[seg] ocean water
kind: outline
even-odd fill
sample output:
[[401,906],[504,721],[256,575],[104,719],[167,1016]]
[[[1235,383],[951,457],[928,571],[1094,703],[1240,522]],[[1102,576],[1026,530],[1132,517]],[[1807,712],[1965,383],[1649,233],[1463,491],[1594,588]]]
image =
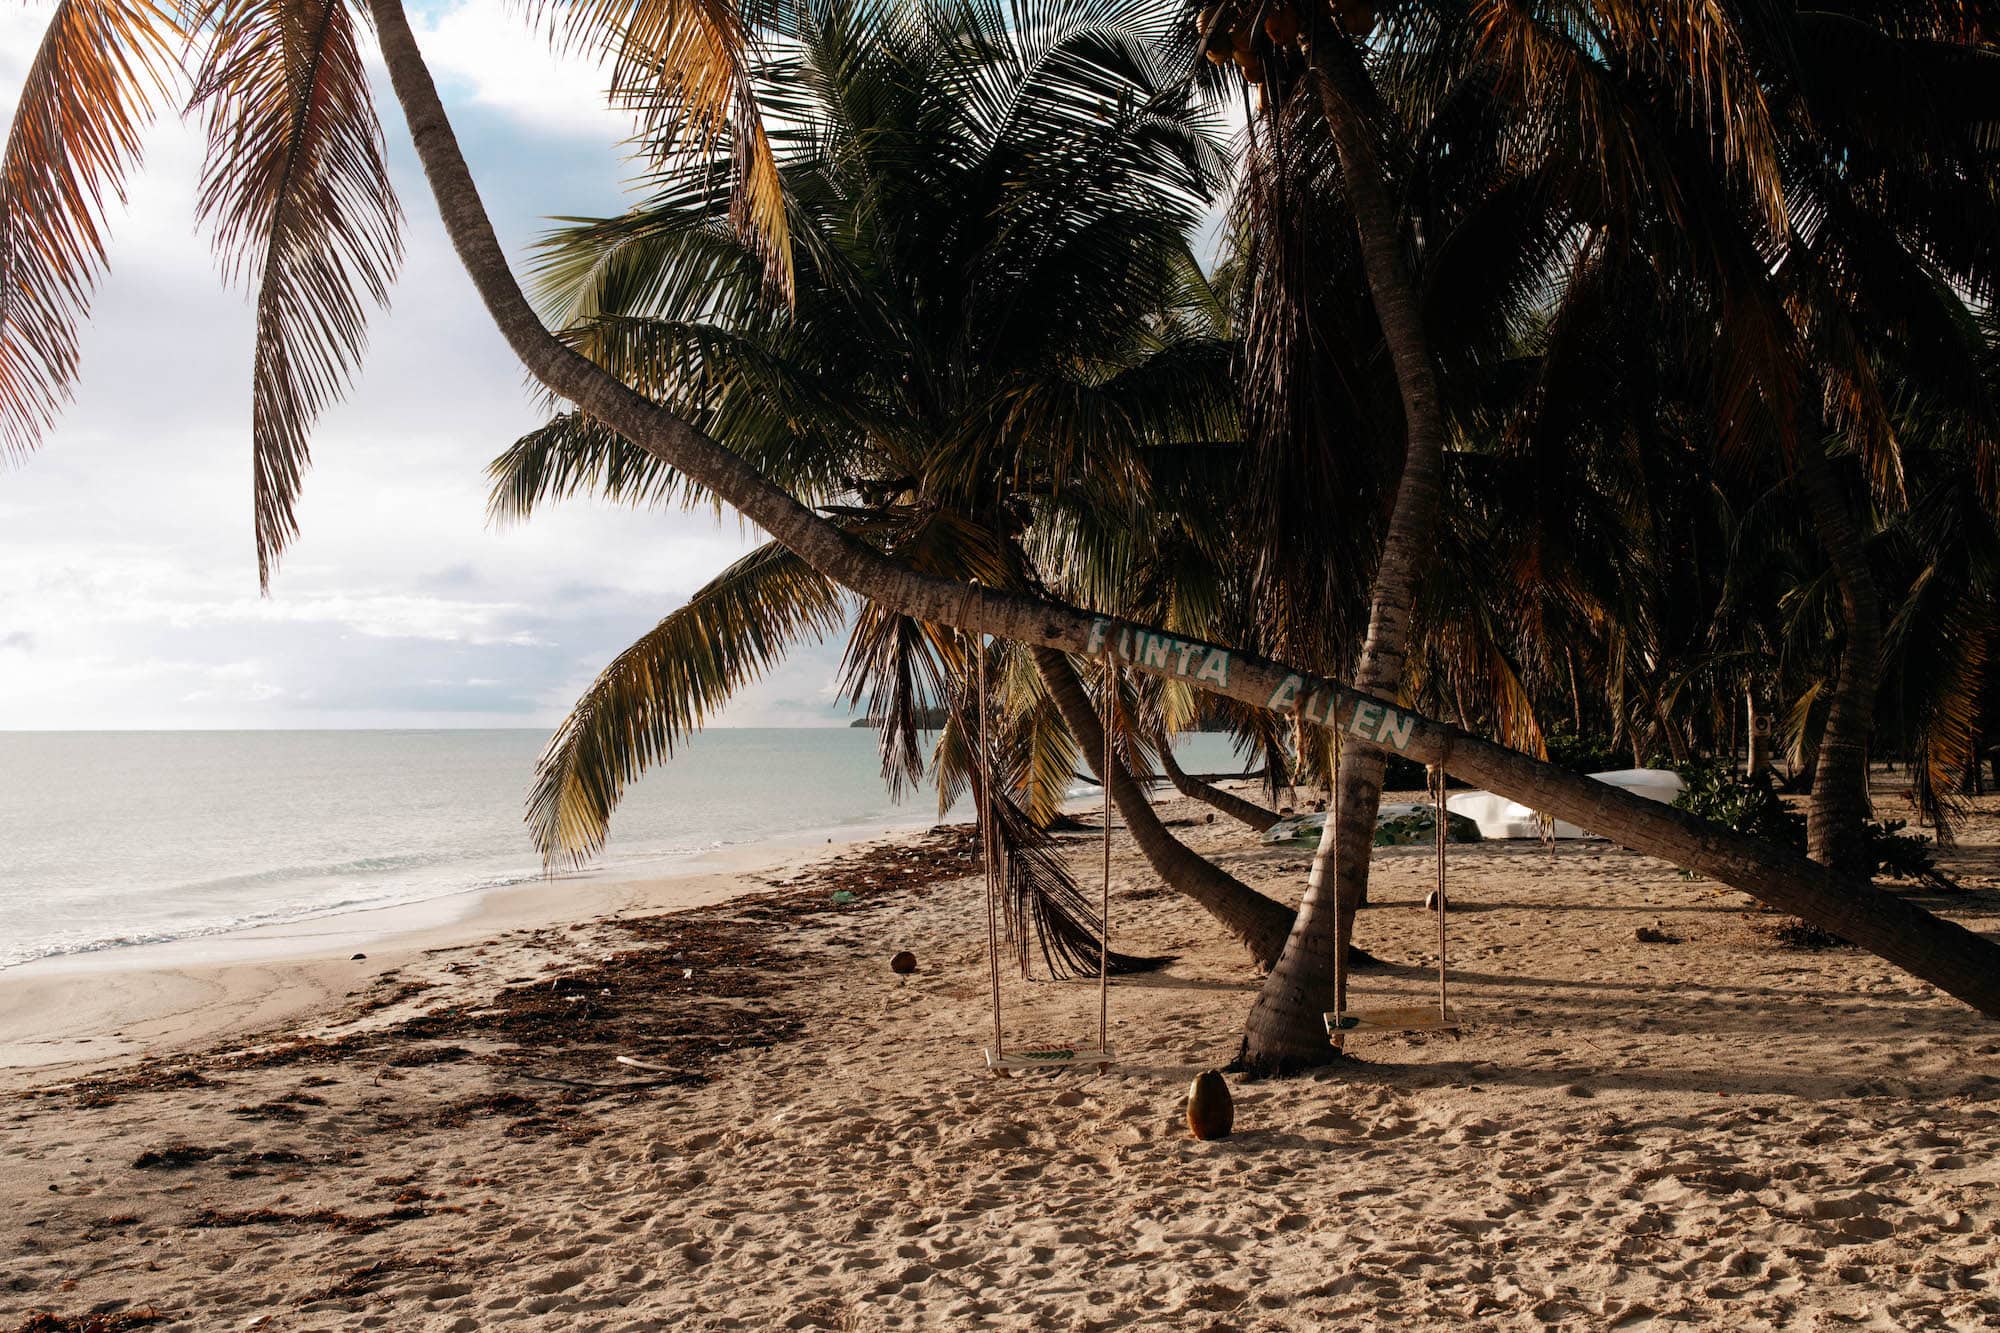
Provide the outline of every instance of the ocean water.
[[[543,872],[522,820],[525,797],[546,733],[539,731],[248,731],[244,732],[0,732],[0,969],[42,957],[184,938],[357,908],[419,901],[534,879]],[[722,848],[936,822],[936,794],[928,790],[892,800],[880,775],[875,732],[857,729],[744,729],[708,730],[627,791],[597,869],[659,872]],[[1189,767],[1216,772],[1235,767],[1223,737],[1197,736],[1179,750]]]

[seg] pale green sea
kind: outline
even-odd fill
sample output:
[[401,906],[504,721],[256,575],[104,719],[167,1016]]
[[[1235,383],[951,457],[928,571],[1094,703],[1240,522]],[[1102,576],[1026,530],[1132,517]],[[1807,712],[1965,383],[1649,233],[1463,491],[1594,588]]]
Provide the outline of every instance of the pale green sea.
[[[366,906],[419,901],[532,879],[541,869],[522,822],[523,800],[547,733],[536,731],[205,731],[201,732],[0,732],[0,968],[45,956],[189,937]],[[938,820],[933,791],[893,802],[882,780],[873,731],[828,729],[717,729],[704,733],[628,792],[599,867],[611,870],[661,870],[721,848]],[[1179,751],[1191,770],[1237,769],[1223,737],[1196,736]]]

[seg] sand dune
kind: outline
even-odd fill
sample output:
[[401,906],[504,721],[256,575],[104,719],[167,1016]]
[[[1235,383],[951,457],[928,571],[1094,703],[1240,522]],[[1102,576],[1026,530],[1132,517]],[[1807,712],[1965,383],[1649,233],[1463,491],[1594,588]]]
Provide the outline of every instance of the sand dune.
[[[1745,922],[1745,900],[1605,845],[1455,847],[1452,940],[1465,1037],[1375,1040],[1354,1061],[1300,1080],[1235,1085],[1238,1134],[1207,1145],[1186,1137],[1179,1100],[1192,1073],[1228,1062],[1256,980],[1239,951],[1121,854],[1114,894],[1122,946],[1180,957],[1167,971],[1115,984],[1112,1039],[1124,1062],[1102,1075],[986,1076],[983,909],[963,856],[880,852],[867,865],[802,866],[764,894],[687,914],[526,931],[424,955],[305,1026],[67,1084],[59,1071],[16,1075],[4,1116],[8,1164],[0,1185],[0,1327],[38,1311],[155,1310],[186,1329],[1286,1329],[1374,1323],[1397,1327],[2000,1328],[2000,1029],[1864,953],[1777,951]],[[1358,996],[1417,1001],[1431,993],[1427,855],[1384,850],[1364,941],[1397,966],[1355,979]],[[1095,986],[1007,981],[1009,1013],[1018,1039],[1092,1036]],[[1183,831],[1272,892],[1295,892],[1304,862],[1221,822]],[[2000,822],[1989,801],[1957,863],[1969,880],[1994,886]],[[2000,904],[1982,892],[1939,902],[1990,931]],[[662,1087],[617,1087],[662,1076],[609,1061],[619,1048],[685,1073]],[[903,983],[885,966],[896,948],[915,950],[923,970]],[[1680,943],[1639,943],[1639,925],[1656,925]],[[833,884],[856,887],[851,908],[826,902]]]

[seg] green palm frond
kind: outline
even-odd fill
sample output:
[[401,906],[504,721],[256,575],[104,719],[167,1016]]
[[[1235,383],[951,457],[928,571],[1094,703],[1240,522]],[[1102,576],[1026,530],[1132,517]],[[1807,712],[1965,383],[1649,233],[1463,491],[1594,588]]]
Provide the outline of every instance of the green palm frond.
[[822,639],[840,628],[846,613],[840,588],[778,544],[770,542],[734,563],[609,664],[571,709],[539,760],[526,815],[531,834],[546,863],[582,863],[602,849],[614,810],[626,786],[664,759],[739,689],[759,677],[798,643]]
[[713,500],[674,469],[587,414],[573,411],[561,414],[521,438],[489,465],[488,517],[499,523],[525,520],[543,503],[586,493],[634,506],[714,504]]

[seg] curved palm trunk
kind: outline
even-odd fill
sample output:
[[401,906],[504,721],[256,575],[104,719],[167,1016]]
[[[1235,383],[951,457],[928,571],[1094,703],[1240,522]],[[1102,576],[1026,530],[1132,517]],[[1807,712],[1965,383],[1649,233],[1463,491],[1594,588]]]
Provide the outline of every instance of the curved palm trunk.
[[399,0],[369,0],[387,68],[454,248],[510,347],[544,387],[578,405],[682,472],[842,585],[911,617],[1080,655],[1117,651],[1134,668],[1278,712],[1298,707],[1419,762],[1441,764],[1454,776],[1741,890],[1846,938],[2000,1019],[2000,946],[1907,902],[1769,844],[1455,730],[1333,681],[1293,672],[1268,659],[1101,618],[1044,598],[961,583],[909,569],[835,528],[719,445],[569,349],[542,326],[511,275]]
[[1163,739],[1160,749],[1162,767],[1171,784],[1183,795],[1203,802],[1251,827],[1254,831],[1265,832],[1281,819],[1275,812],[1236,794],[1222,789],[1200,778],[1185,772],[1172,753],[1171,737]]
[[[1318,61],[1322,105],[1335,144],[1354,217],[1371,298],[1396,372],[1406,425],[1406,456],[1373,585],[1368,626],[1356,672],[1356,688],[1380,696],[1398,695],[1408,650],[1410,614],[1433,547],[1440,503],[1446,425],[1415,288],[1403,260],[1398,215],[1376,149],[1367,103],[1367,76],[1356,51],[1339,44]],[[1320,1016],[1335,1005],[1333,960],[1351,939],[1354,914],[1365,898],[1386,762],[1383,752],[1363,736],[1343,748],[1333,795],[1335,814],[1326,824],[1286,955],[1272,971],[1248,1019],[1240,1064],[1251,1072],[1277,1072],[1335,1059]]]
[[[1109,779],[1111,796],[1146,861],[1168,886],[1196,901],[1248,948],[1260,967],[1269,968],[1279,959],[1295,915],[1287,906],[1245,885],[1179,841],[1162,823],[1145,793],[1121,765],[1114,764]],[[1068,656],[1054,648],[1036,647],[1032,651],[1039,674],[1099,781],[1104,783],[1102,725]]]
[[1837,580],[1846,632],[1837,677],[1818,750],[1807,814],[1809,856],[1843,873],[1865,879],[1872,874],[1864,829],[1872,812],[1868,792],[1867,754],[1882,666],[1883,604],[1866,548],[1867,534],[1832,459],[1810,446],[1802,449],[1799,475],[1815,528]]

